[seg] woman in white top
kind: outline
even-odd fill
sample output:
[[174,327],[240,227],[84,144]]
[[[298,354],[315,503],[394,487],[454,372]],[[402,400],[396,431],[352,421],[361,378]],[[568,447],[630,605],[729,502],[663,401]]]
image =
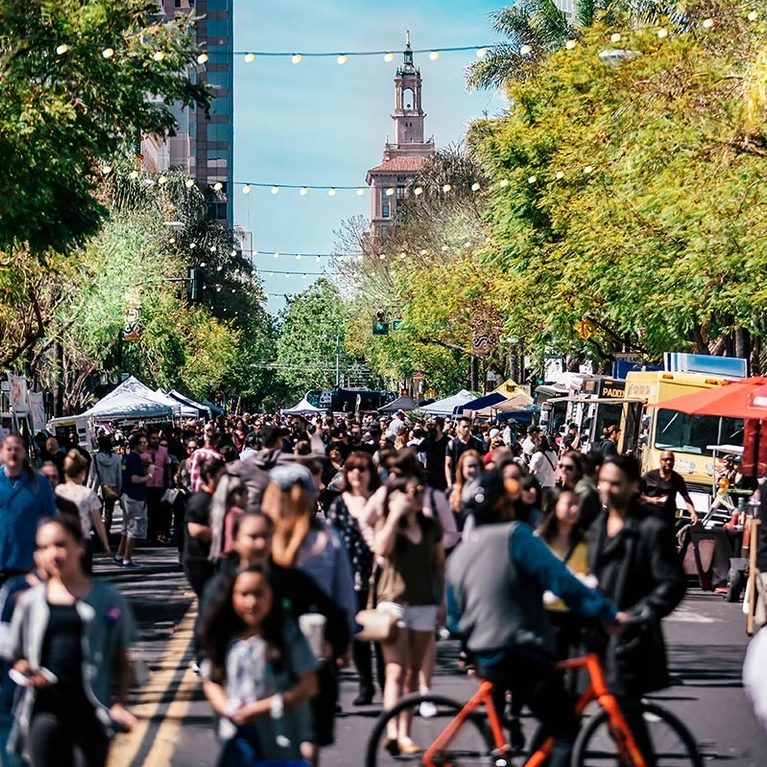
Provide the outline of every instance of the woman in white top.
[[551,447],[547,437],[544,435],[540,435],[537,440],[535,449],[530,461],[529,469],[530,473],[534,475],[542,488],[551,488],[555,487],[556,477],[556,472],[558,459],[556,454]]
[[64,469],[65,483],[57,486],[55,491],[56,495],[64,498],[75,504],[78,508],[80,524],[86,544],[86,556],[83,563],[89,573],[91,560],[90,541],[91,532],[94,528],[104,549],[104,556],[112,556],[105,528],[101,514],[101,501],[92,489],[84,485],[88,468],[88,461],[77,449],[72,449],[67,454],[64,461]]

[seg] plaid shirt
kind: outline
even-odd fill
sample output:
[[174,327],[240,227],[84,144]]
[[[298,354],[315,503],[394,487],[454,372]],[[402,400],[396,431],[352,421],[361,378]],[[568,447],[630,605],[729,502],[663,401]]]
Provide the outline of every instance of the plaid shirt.
[[210,459],[215,458],[222,459],[221,453],[212,448],[204,446],[196,450],[190,457],[188,461],[188,468],[190,480],[190,488],[192,492],[196,492],[200,490],[203,483],[203,479],[201,475],[201,467],[204,462]]

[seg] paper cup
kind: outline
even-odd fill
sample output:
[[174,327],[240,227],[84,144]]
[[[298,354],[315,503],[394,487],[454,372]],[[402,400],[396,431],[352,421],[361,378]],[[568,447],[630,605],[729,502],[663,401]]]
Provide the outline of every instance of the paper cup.
[[299,627],[301,631],[306,638],[315,657],[319,659],[323,656],[323,650],[324,634],[326,623],[326,617],[318,613],[308,613],[299,616]]

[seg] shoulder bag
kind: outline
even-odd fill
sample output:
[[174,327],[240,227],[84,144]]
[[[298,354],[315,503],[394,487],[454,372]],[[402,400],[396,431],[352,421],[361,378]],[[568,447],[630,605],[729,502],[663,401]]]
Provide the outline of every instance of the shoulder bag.
[[379,570],[377,563],[373,569],[369,583],[367,607],[356,614],[355,621],[362,626],[362,630],[353,636],[356,641],[385,643],[396,641],[399,629],[397,616],[385,611],[377,610],[376,605],[377,599],[376,595]]

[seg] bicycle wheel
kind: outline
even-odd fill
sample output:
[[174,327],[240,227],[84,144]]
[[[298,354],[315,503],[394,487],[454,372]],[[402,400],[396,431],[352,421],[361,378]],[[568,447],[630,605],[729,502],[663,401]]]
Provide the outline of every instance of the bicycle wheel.
[[[655,767],[702,767],[702,760],[698,752],[696,742],[687,728],[674,714],[654,703],[642,702],[643,718],[655,752]],[[624,764],[628,767],[633,767],[633,762],[622,762],[614,739],[611,734],[608,716],[604,710],[589,719],[578,735],[573,751],[572,767],[613,767]]]
[[[424,753],[465,705],[454,700],[437,695],[416,693],[403,697],[394,708],[381,714],[368,740],[366,751],[365,767],[392,767],[396,765],[423,765]],[[446,747],[434,756],[433,764],[438,767],[494,767],[503,763],[492,755],[494,744],[483,714],[477,711],[466,719]],[[414,754],[398,753],[395,748],[386,749],[387,731],[387,722],[405,712],[413,713],[411,738],[422,750]],[[418,711],[422,703],[433,704],[432,715],[424,718]]]

